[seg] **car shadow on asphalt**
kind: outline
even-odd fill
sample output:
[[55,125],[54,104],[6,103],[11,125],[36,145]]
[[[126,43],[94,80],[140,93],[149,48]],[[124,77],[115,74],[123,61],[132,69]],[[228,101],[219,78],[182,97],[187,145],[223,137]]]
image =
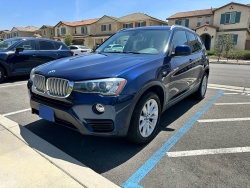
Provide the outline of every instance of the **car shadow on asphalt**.
[[19,76],[9,77],[4,79],[3,84],[10,83],[14,83],[24,81],[28,81],[29,77],[29,75],[25,75],[23,76]]
[[[148,145],[137,145],[132,143],[128,141],[124,138],[109,138],[90,136],[82,135],[78,132],[62,126],[43,120],[39,120],[26,125],[25,127],[40,137],[87,166],[98,173],[104,173],[122,164],[130,159],[138,153]],[[177,104],[173,106],[167,110],[162,114],[158,133],[161,131],[165,131],[169,132],[175,130],[167,127],[170,124],[183,115],[191,108],[199,102],[191,97],[188,97]],[[32,144],[32,139],[29,144],[37,150],[41,150],[36,145]],[[43,152],[48,152],[47,155],[53,157],[60,158],[60,156],[51,156],[53,154],[47,151],[40,151]]]

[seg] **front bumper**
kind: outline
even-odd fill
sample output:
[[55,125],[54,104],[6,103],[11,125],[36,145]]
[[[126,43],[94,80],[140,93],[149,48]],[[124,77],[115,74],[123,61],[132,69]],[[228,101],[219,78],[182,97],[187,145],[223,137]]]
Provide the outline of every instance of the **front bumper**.
[[[98,94],[85,94],[73,91],[70,96],[65,99],[52,97],[45,94],[40,94],[35,91],[32,86],[32,81],[29,80],[28,85],[30,100],[30,105],[33,113],[39,115],[39,104],[54,109],[54,115],[55,123],[57,123],[77,130],[81,133],[86,135],[109,136],[126,136],[128,129],[127,121],[125,121],[129,118],[127,115],[130,111],[131,105],[134,95],[107,96],[103,96]],[[105,113],[98,113],[95,109],[95,104],[101,103],[105,108]]]

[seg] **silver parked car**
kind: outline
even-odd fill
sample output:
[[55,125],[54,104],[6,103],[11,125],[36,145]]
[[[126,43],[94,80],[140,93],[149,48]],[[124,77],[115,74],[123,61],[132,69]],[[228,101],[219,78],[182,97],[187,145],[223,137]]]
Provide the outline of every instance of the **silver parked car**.
[[70,45],[69,47],[72,52],[74,52],[73,56],[74,55],[78,55],[86,53],[88,53],[92,52],[92,49],[89,48],[85,46],[79,45]]

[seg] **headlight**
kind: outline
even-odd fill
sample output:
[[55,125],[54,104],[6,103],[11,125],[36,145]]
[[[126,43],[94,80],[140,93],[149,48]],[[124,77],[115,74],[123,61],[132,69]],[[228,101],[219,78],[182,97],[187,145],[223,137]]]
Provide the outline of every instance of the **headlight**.
[[74,85],[74,89],[72,90],[84,93],[99,93],[105,95],[118,95],[122,90],[126,83],[126,80],[122,78],[110,78],[106,79],[94,80],[87,81],[75,82]]
[[37,68],[33,68],[30,73],[30,80],[34,81],[34,77],[35,69]]

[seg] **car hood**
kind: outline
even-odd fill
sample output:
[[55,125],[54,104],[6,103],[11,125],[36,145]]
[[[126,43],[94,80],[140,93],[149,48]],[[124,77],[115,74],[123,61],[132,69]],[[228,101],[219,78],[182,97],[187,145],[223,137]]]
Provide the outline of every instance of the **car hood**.
[[65,58],[50,62],[38,67],[35,71],[35,73],[43,75],[47,77],[59,77],[67,79],[71,81],[83,80],[92,79],[105,78],[112,77],[119,74],[119,72],[123,71],[128,68],[132,67],[156,57],[155,55],[133,54],[88,54],[86,55],[82,55],[70,57]]

